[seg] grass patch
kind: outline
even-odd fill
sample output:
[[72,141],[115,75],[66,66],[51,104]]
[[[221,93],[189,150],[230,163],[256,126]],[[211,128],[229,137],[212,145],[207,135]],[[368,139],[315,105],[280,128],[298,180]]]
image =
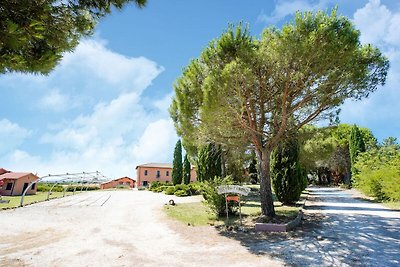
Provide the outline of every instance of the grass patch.
[[203,226],[215,222],[217,218],[208,207],[204,204],[200,202],[194,203],[184,203],[173,206],[167,205],[164,206],[164,210],[168,216],[181,222],[185,224],[189,224],[193,226]]
[[400,210],[400,202],[383,202],[384,205],[389,208],[395,210]]
[[[10,202],[8,203],[0,203],[0,209],[12,208],[20,206],[21,196],[2,196],[1,200],[10,200]],[[47,198],[48,192],[38,192],[34,195],[28,195],[24,197],[24,205],[30,204],[36,202],[41,202],[46,200]],[[63,196],[63,192],[52,192],[51,196],[50,194],[50,199],[52,199],[59,198]],[[74,193],[72,192],[66,192],[65,196],[71,195]],[[75,192],[75,194],[79,193],[81,192]]]
[[[218,225],[226,223],[226,217],[224,216],[216,217],[204,202],[197,202],[195,203],[184,203],[173,206],[164,205],[164,210],[168,216],[185,224],[189,224],[193,226],[202,226],[210,224],[213,225]],[[242,198],[242,211],[243,223],[253,225],[261,214],[261,204],[258,198],[254,195],[250,195]],[[298,215],[300,208],[299,206],[284,206],[279,201],[274,202],[275,207],[276,217],[269,221],[275,223],[286,223],[294,219]],[[239,224],[240,218],[238,214],[236,215],[230,215],[228,223],[230,225],[235,224]]]

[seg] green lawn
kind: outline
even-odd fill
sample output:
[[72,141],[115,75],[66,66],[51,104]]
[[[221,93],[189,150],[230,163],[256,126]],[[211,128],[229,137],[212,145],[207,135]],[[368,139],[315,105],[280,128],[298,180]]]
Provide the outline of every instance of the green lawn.
[[164,210],[168,216],[182,222],[186,224],[190,224],[193,226],[203,226],[214,222],[218,219],[207,206],[200,202],[194,203],[184,203],[173,206],[168,205],[164,206]]
[[[2,200],[10,200],[10,202],[8,203],[0,203],[0,209],[16,207],[20,206],[21,196],[2,196]],[[48,193],[46,192],[38,192],[34,195],[29,195],[24,197],[24,205],[29,204],[34,202],[38,202],[45,201],[47,198]],[[53,192],[50,197],[50,199],[59,198],[63,196],[63,192]],[[66,192],[65,196],[71,195],[74,193],[72,192]],[[75,192],[75,194],[76,194],[80,192]]]
[[[194,226],[201,226],[209,224],[223,224],[227,218],[224,216],[218,218],[207,206],[205,203],[183,203],[175,206],[165,206],[164,209],[167,215],[172,218],[182,222],[185,224],[190,224]],[[242,213],[243,217],[251,220],[261,215],[261,205],[257,188],[257,186],[251,186],[255,188],[250,194],[241,198]],[[296,206],[283,206],[280,202],[276,201],[276,198],[274,194],[276,217],[283,221],[289,221],[297,216],[300,207]],[[230,216],[228,224],[235,224],[239,223],[239,215],[235,216]]]

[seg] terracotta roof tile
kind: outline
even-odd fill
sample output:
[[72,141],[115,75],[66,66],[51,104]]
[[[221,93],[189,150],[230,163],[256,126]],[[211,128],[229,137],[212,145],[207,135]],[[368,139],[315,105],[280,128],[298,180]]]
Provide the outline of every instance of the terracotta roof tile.
[[28,175],[32,173],[22,172],[8,172],[10,173],[5,173],[1,175],[0,174],[0,179],[18,179],[20,178]]
[[149,164],[144,164],[136,166],[136,170],[139,167],[157,168],[172,168],[172,164],[170,163],[147,163]]

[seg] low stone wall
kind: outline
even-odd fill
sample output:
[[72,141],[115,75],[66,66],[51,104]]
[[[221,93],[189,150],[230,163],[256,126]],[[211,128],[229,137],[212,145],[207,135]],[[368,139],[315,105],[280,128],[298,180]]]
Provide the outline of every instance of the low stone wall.
[[289,231],[293,229],[300,224],[301,221],[303,217],[303,213],[301,209],[299,212],[299,213],[296,218],[288,223],[284,224],[266,223],[256,223],[255,226],[255,230],[258,231],[278,232],[285,232]]
[[308,193],[307,189],[304,193],[302,198],[303,202],[301,205],[302,206],[299,211],[299,213],[296,218],[288,223],[284,224],[266,223],[256,223],[255,226],[255,230],[258,231],[279,232],[285,232],[293,230],[296,227],[300,224],[302,220],[304,215],[303,210],[304,207],[307,199]]

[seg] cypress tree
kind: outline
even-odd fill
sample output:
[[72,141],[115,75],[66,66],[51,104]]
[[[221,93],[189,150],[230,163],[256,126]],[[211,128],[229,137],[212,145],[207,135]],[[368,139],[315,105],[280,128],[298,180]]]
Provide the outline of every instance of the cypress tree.
[[191,173],[190,174],[191,169],[191,165],[188,159],[188,157],[186,153],[184,160],[183,167],[183,180],[185,184],[189,184],[190,183]]
[[216,176],[220,178],[222,174],[221,163],[221,149],[213,143],[210,143],[205,146],[201,147],[199,150],[197,164],[197,177],[198,181],[203,181],[212,179]]
[[181,142],[182,141],[178,140],[175,147],[174,154],[173,162],[172,177],[172,181],[174,185],[183,183],[182,182],[183,167],[182,162],[182,149]]
[[351,130],[349,141],[349,149],[351,164],[351,170],[352,174],[355,174],[356,170],[354,168],[354,164],[356,163],[357,157],[360,152],[364,152],[366,151],[365,144],[359,128],[355,125],[354,124]]
[[250,181],[253,184],[257,184],[258,180],[257,163],[254,151],[252,153],[252,159],[248,169]]
[[293,138],[280,143],[271,155],[271,176],[273,188],[278,200],[284,204],[292,204],[299,200],[301,192],[304,189],[306,178],[301,170],[299,162],[299,145],[298,140]]

